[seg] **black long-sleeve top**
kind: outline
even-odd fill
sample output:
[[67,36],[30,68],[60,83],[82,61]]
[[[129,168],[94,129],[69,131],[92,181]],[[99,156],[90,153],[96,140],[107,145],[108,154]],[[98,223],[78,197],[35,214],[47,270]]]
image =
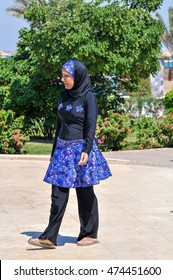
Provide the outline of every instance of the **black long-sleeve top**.
[[95,133],[97,118],[97,105],[95,95],[91,92],[86,93],[84,96],[80,96],[74,99],[69,97],[67,91],[63,91],[60,96],[60,101],[58,106],[57,119],[55,139],[52,151],[52,156],[56,146],[57,137],[58,137],[64,140],[69,140],[86,139],[86,142],[83,151],[89,154],[91,150]]

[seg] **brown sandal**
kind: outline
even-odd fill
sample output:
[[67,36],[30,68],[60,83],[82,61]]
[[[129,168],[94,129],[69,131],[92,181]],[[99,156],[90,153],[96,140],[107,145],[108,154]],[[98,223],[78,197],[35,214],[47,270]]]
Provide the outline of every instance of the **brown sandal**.
[[28,241],[28,242],[30,245],[42,247],[50,249],[55,249],[56,247],[55,245],[48,240],[44,240],[37,238],[30,238]]
[[77,242],[77,246],[89,246],[92,245],[100,243],[99,242],[97,239],[89,238],[90,237],[86,237]]

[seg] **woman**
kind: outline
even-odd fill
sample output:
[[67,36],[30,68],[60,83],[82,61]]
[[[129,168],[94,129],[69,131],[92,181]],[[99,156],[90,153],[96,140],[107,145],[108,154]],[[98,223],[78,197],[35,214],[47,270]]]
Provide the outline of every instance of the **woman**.
[[98,243],[97,237],[99,220],[98,213],[98,205],[96,196],[93,189],[93,185],[99,184],[100,180],[103,180],[112,175],[106,161],[97,146],[96,139],[94,139],[97,116],[97,108],[95,96],[91,91],[91,85],[88,72],[84,64],[80,61],[76,59],[71,59],[62,66],[62,81],[66,89],[60,95],[60,99],[57,116],[57,125],[54,145],[53,145],[51,161],[45,176],[44,181],[52,185],[52,201],[48,226],[39,238],[32,238],[28,240],[28,244],[49,248],[56,248],[56,240],[68,200],[70,188],[75,188],[77,196],[80,225],[80,232],[77,239],[77,246],[84,246]]

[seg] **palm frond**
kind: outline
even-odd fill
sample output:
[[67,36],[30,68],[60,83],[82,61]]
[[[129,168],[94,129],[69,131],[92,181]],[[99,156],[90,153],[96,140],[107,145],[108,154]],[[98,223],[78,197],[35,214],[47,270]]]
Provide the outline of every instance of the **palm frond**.
[[173,38],[173,9],[171,6],[168,11],[169,17],[169,24],[170,32]]
[[13,4],[18,5],[20,5],[26,8],[27,8],[32,1],[33,0],[16,0],[14,1],[15,3]]
[[47,4],[46,0],[37,0],[38,4],[43,5],[47,5]]
[[14,16],[18,18],[24,18],[24,9],[19,7],[20,8],[16,7],[10,7],[12,8],[7,8],[7,11],[10,16]]
[[[14,16],[18,18],[24,18],[24,14],[26,9],[28,8],[30,4],[33,0],[18,0],[14,0],[14,6],[11,7],[6,9],[8,13],[10,16]],[[47,5],[47,4],[46,0],[34,0],[38,5]]]
[[[163,27],[164,31],[164,33],[163,33],[161,38],[162,40],[163,45],[164,45],[171,54],[173,54],[173,29],[172,29],[173,27],[173,8],[169,8],[169,15],[170,15],[169,19],[169,26],[167,26],[162,17],[159,13],[156,13],[156,16],[161,23]],[[171,23],[170,19],[171,17],[172,23],[171,25],[170,23]]]
[[166,29],[168,32],[168,29],[165,22],[164,21],[162,17],[159,13],[156,13],[156,16],[161,23],[165,31]]

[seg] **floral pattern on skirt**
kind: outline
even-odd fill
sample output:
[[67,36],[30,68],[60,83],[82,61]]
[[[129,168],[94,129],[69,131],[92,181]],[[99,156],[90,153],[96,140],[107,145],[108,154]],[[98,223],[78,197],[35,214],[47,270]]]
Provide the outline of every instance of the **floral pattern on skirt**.
[[87,164],[78,167],[78,165],[85,142],[86,141],[82,139],[78,140],[63,140],[58,138],[57,141],[55,150],[53,156],[49,165],[45,176],[44,181],[51,184],[62,187],[69,188],[85,187],[93,185],[99,184],[100,180],[104,180],[112,175],[108,165],[97,145],[97,141],[98,140],[94,139],[92,148],[89,157]]

